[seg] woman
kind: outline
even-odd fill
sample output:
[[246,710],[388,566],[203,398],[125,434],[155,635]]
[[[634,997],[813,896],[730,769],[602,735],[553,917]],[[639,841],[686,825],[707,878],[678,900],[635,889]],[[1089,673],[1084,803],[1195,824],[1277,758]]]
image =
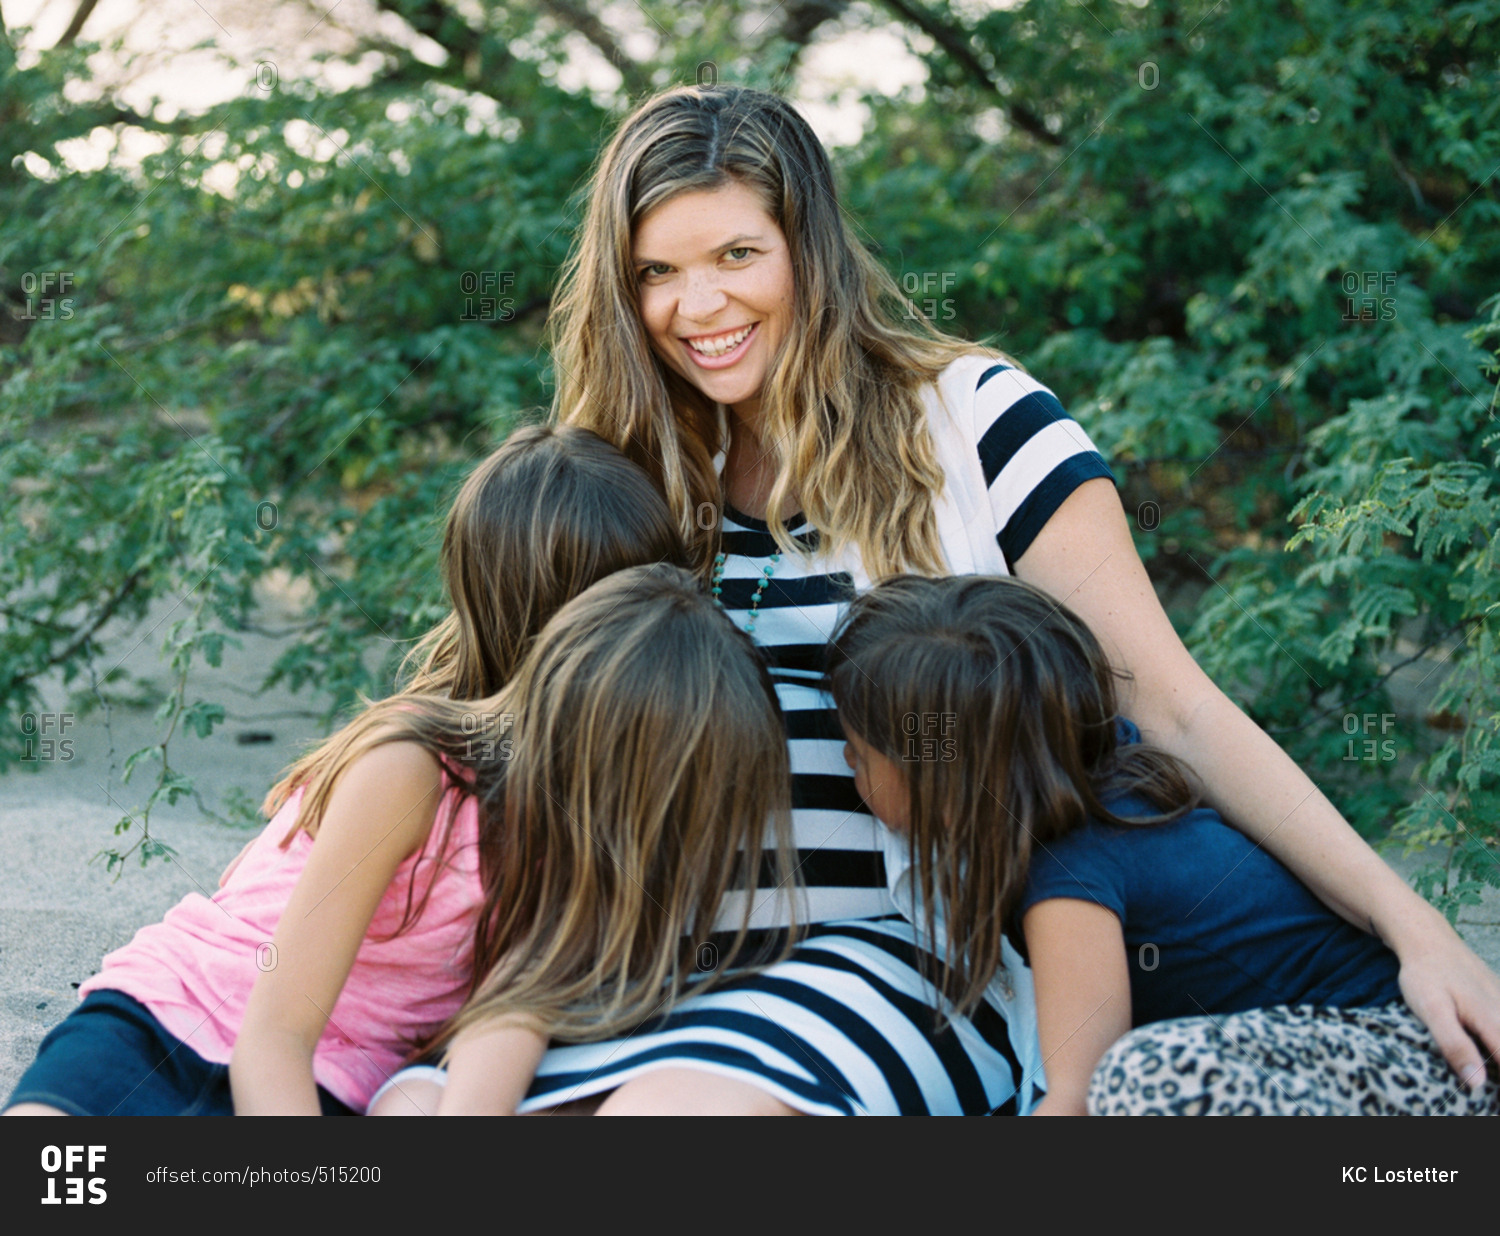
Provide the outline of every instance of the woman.
[[[899,844],[891,848],[854,791],[831,701],[816,688],[820,652],[850,593],[889,573],[1013,573],[1067,602],[1131,676],[1121,707],[1153,742],[1192,765],[1222,815],[1288,865],[1331,908],[1382,939],[1401,957],[1401,989],[1463,1079],[1473,1080],[1500,1045],[1500,981],[1359,838],[1289,758],[1206,678],[1176,636],[1136,555],[1108,468],[1047,390],[1008,361],[902,314],[897,287],[845,229],[826,155],[801,116],[776,96],[732,87],[683,88],[651,98],[625,121],[602,156],[556,307],[557,419],[593,429],[647,469],[666,493],[702,571],[734,618],[768,650],[789,724],[804,920],[819,925],[788,961],[688,1001],[631,1039],[548,1054],[527,1107],[611,1091],[601,1112],[1027,1111],[1039,1073],[1026,970],[1013,962],[988,1005],[937,1033],[911,927],[891,911],[913,912]],[[943,717],[912,718],[913,758],[943,758]],[[755,892],[765,926],[776,925],[769,889]]]

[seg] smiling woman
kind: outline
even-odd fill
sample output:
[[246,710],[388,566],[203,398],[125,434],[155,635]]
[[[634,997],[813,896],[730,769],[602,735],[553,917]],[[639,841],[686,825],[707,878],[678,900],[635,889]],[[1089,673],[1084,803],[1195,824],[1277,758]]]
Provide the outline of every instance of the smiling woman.
[[[917,927],[906,850],[864,808],[881,797],[880,768],[861,766],[859,788],[844,759],[844,738],[821,680],[822,651],[853,594],[892,574],[1016,574],[1070,605],[1129,676],[1119,702],[1149,740],[1191,766],[1226,819],[1288,866],[1335,912],[1386,941],[1401,959],[1401,990],[1461,1074],[1500,1047],[1500,982],[1358,837],[1290,759],[1206,678],[1174,633],[1135,551],[1107,465],[1050,391],[1005,356],[940,332],[908,306],[891,278],[847,232],[827,157],[803,118],[781,98],[735,87],[683,88],[656,95],[627,118],[604,151],[590,189],[588,211],[555,301],[556,418],[595,430],[647,470],[671,505],[698,569],[738,625],[754,634],[772,668],[790,742],[801,922],[813,926],[787,960],[687,999],[635,1036],[548,1053],[526,1109],[607,1093],[601,1112],[969,1113],[1030,1111],[1043,1079],[1029,974],[1007,944],[999,975],[971,1016],[951,1016],[929,981],[941,954]],[[753,892],[757,926],[781,928],[773,888]]]

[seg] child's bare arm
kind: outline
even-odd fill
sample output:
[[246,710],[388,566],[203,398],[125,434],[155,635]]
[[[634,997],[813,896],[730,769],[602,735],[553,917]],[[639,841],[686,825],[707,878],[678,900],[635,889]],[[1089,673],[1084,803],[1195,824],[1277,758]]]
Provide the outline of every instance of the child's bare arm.
[[218,884],[218,888],[223,888],[255,843],[256,839],[252,837],[229,863],[221,874]]
[[548,1045],[548,1038],[531,1024],[508,1018],[500,1018],[460,1033],[448,1058],[448,1075],[437,1115],[513,1115],[529,1088]]
[[375,748],[350,766],[332,793],[308,859],[273,935],[272,967],[257,976],[229,1068],[236,1114],[318,1114],[320,1110],[312,1066],[314,1050],[343,987],[372,918],[399,865],[427,840],[441,794],[441,771],[435,758],[415,743],[395,742]]
[[1083,1115],[1089,1079],[1105,1050],[1132,1027],[1128,966],[1121,923],[1113,911],[1090,901],[1061,898],[1038,902],[1026,912],[1023,925],[1035,986],[1039,1036],[1047,1082],[1047,1095],[1034,1115]]

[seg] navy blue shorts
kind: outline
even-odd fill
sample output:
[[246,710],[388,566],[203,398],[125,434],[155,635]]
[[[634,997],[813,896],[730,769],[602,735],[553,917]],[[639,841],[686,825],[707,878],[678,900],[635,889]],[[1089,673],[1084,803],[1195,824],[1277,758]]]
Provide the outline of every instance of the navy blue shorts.
[[[143,1004],[121,992],[105,989],[92,992],[44,1038],[36,1058],[4,1105],[8,1107],[25,1102],[44,1104],[76,1116],[232,1116],[234,1112],[227,1065],[208,1062],[168,1032]],[[322,1088],[317,1087],[323,1115],[359,1115]]]

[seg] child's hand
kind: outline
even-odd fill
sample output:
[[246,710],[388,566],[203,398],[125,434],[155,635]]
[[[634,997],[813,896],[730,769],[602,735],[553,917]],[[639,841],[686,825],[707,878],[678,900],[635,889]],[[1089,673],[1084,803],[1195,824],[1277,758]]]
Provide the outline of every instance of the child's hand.
[[516,1018],[503,1017],[468,1028],[458,1034],[447,1059],[448,1075],[437,1115],[514,1115],[531,1084],[548,1045],[548,1038],[531,1024]]
[[1087,1111],[1082,1102],[1067,1103],[1062,1098],[1048,1094],[1029,1114],[1036,1116],[1087,1116]]

